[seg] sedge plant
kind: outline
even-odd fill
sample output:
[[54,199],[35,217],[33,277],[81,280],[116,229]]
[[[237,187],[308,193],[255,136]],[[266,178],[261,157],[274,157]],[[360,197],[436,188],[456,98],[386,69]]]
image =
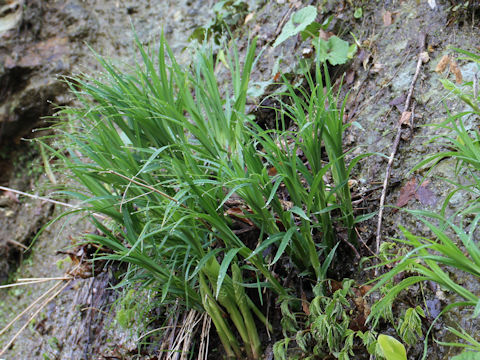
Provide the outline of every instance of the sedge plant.
[[[255,62],[256,41],[252,40],[242,63],[235,47],[228,54],[225,65],[230,73],[230,82],[224,89],[220,86],[214,70],[219,64],[207,44],[200,48],[190,68],[180,67],[162,35],[156,58],[135,39],[140,59],[129,72],[122,71],[109,60],[97,57],[104,70],[99,78],[85,77],[69,79],[70,88],[80,103],[79,107],[66,107],[58,115],[69,120],[63,139],[67,152],[55,151],[65,162],[66,169],[80,185],[78,189],[65,189],[65,193],[80,200],[84,210],[90,212],[99,233],[86,235],[85,239],[110,250],[101,257],[129,263],[131,269],[125,283],[141,280],[146,284],[156,284],[161,302],[180,300],[185,307],[207,312],[215,326],[228,358],[260,359],[261,346],[257,327],[260,323],[271,331],[271,326],[259,307],[264,289],[280,296],[288,296],[289,290],[284,288],[272,271],[272,266],[282,257],[289,257],[301,272],[315,275],[314,281],[323,281],[335,247],[332,210],[342,208],[340,219],[349,227],[354,225],[353,214],[347,182],[348,172],[340,146],[343,130],[342,117],[329,88],[323,99],[323,86],[331,87],[329,80],[321,85],[310,84],[315,94],[305,102],[290,89],[292,101],[280,111],[280,118],[299,116],[306,110],[310,114],[299,119],[299,131],[291,149],[301,149],[307,157],[308,166],[294,152],[278,145],[278,140],[291,137],[292,133],[279,126],[270,132],[261,130],[245,112],[250,75]],[[234,229],[234,223],[247,222],[258,240],[253,245]],[[330,170],[336,186],[327,190],[322,177]],[[278,190],[285,187],[292,206],[286,206]],[[232,198],[239,199],[241,206],[232,216]],[[273,250],[273,258],[263,257],[266,250]],[[320,142],[328,149],[323,159]],[[274,176],[267,170],[272,167],[278,170]],[[317,82],[321,75],[317,64]]]

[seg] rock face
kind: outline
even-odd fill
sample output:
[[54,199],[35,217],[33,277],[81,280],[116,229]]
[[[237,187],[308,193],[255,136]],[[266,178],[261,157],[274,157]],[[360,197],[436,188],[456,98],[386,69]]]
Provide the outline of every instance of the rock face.
[[[86,44],[101,54],[126,62],[132,60],[132,23],[140,39],[147,42],[154,40],[163,30],[176,54],[186,46],[192,29],[205,23],[205,18],[211,11],[210,1],[195,1],[192,5],[189,0],[169,1],[141,0],[0,0],[0,185],[31,193],[43,194],[48,182],[35,147],[21,139],[36,136],[31,130],[47,125],[43,118],[53,114],[57,105],[69,104],[71,99],[61,77],[82,72],[95,71],[98,67],[95,56]],[[113,348],[124,353],[136,350],[136,344],[131,335],[108,326],[114,321],[114,316],[105,316],[117,296],[115,291],[108,289],[113,280],[113,273],[102,273],[94,278],[77,279],[41,312],[39,322],[22,333],[7,353],[0,356],[7,359],[90,359],[108,355]],[[25,250],[42,226],[51,218],[53,207],[48,203],[14,195],[0,190],[0,283],[13,277],[42,277],[63,276],[66,270],[57,266],[65,260],[65,256],[56,252],[71,245],[72,238],[78,239],[84,231],[93,231],[88,223],[80,218],[69,217],[48,227],[38,238],[28,260],[23,262],[16,273],[11,272],[18,266]],[[0,329],[12,318],[45,293],[54,284],[46,284],[0,292]],[[24,317],[0,337],[0,352],[28,318]]]
[[61,105],[65,102],[59,97],[65,90],[65,85],[59,80],[60,76],[68,74],[71,69],[71,64],[79,54],[79,45],[95,31],[95,23],[88,15],[83,7],[75,1],[46,2],[41,0],[4,0],[0,5],[0,86],[0,144],[18,141],[20,137],[28,136],[31,129],[43,123],[41,118],[52,114],[54,104]]

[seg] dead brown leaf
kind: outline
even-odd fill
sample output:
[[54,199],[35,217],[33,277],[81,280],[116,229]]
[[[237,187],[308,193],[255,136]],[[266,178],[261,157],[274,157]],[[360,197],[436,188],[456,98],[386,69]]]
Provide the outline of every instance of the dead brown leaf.
[[304,312],[307,316],[310,315],[309,306],[309,304],[306,298],[306,296],[304,292],[302,290],[301,296],[302,308]]
[[253,13],[250,13],[245,17],[244,24],[248,23],[254,16],[255,12],[251,12]]
[[455,80],[457,84],[462,84],[463,82],[463,78],[462,73],[458,65],[458,64],[455,60],[451,60],[450,65],[450,70],[455,76]]
[[327,32],[321,29],[320,29],[319,33],[319,37],[324,40],[328,40],[331,37],[335,35],[333,32]]
[[18,197],[19,196],[11,191],[4,191],[4,193],[11,201],[15,203],[19,203]]
[[450,58],[448,55],[444,55],[440,60],[435,69],[435,72],[440,73],[444,71],[446,67],[450,62]]
[[396,204],[397,207],[402,207],[408,204],[408,202],[414,198],[415,196],[415,191],[417,186],[417,182],[415,178],[413,178],[410,180],[401,188],[399,197],[398,198]]
[[408,111],[404,111],[401,116],[400,120],[399,121],[400,125],[406,125],[410,127],[412,127],[410,120],[412,113],[413,112]]
[[349,85],[353,83],[355,79],[355,71],[352,69],[348,71],[345,77],[345,83]]
[[268,169],[268,174],[269,176],[273,176],[277,175],[278,172],[276,168],[275,167],[271,167],[269,168]]
[[234,217],[243,222],[251,226],[254,226],[254,224],[250,219],[246,218],[245,217],[244,211],[239,207],[234,207],[227,209],[224,214],[225,216],[229,215],[228,216]]
[[384,26],[390,26],[393,22],[393,17],[391,12],[389,11],[385,11],[383,15],[383,20]]
[[430,56],[429,56],[427,51],[420,53],[420,57],[422,61],[422,63],[426,64],[424,63],[426,63],[430,60]]
[[437,199],[434,193],[428,187],[429,181],[424,181],[419,187],[416,179],[412,178],[401,188],[399,197],[398,198],[396,204],[397,207],[402,207],[408,204],[409,201],[415,198],[417,200],[423,205],[433,206],[437,203]]

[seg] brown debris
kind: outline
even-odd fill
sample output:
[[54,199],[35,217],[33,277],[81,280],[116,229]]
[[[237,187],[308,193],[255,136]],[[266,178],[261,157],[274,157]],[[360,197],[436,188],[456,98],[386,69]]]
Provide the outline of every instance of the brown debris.
[[383,20],[384,26],[390,26],[393,22],[393,17],[391,12],[389,11],[385,11],[383,15]]
[[444,71],[447,66],[450,62],[450,58],[448,55],[444,55],[441,59],[437,65],[435,69],[435,72],[440,73]]
[[419,187],[416,178],[412,178],[401,188],[399,197],[398,198],[396,204],[397,207],[404,207],[414,198],[419,201],[422,205],[426,205],[431,206],[435,205],[437,201],[435,194],[428,188],[429,181],[424,181]]
[[457,84],[462,84],[463,82],[463,78],[462,73],[458,65],[458,63],[454,60],[453,59],[450,63],[450,70],[455,76],[455,80]]

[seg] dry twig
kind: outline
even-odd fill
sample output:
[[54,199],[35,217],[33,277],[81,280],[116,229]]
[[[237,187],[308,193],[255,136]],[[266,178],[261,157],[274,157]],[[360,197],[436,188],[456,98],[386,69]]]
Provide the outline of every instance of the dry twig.
[[[381,238],[382,222],[385,200],[387,190],[392,168],[393,162],[398,149],[399,143],[401,138],[402,130],[401,122],[399,121],[396,125],[397,131],[395,139],[393,144],[392,149],[388,162],[381,195],[379,209],[377,229],[376,236],[376,253],[378,254],[380,246]],[[418,58],[417,64],[416,71],[412,80],[405,104],[404,109],[405,113],[410,107],[412,97],[415,85],[420,72],[421,67],[422,63],[426,61],[423,54],[425,43],[424,38],[420,47],[420,52]],[[422,35],[423,37],[426,35]]]

